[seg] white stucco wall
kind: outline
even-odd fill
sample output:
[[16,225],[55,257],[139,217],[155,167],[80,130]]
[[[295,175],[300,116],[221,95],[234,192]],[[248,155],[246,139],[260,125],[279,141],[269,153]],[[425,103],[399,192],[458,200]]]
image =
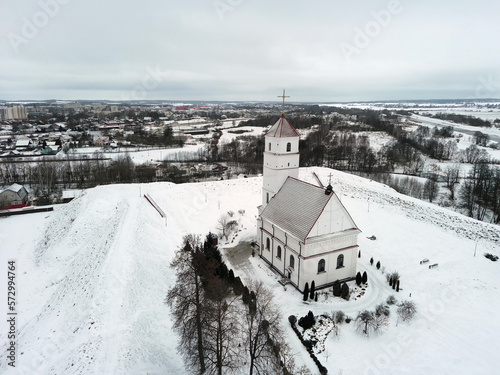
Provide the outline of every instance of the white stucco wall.
[[[294,256],[294,268],[291,269],[290,278],[291,282],[298,286],[299,276],[299,256],[300,248],[299,241],[290,236],[285,234],[282,230],[266,221],[267,220],[263,220],[262,225],[262,229],[260,233],[260,242],[261,256],[268,262],[278,271],[284,276],[288,278],[288,270],[290,266],[290,255]],[[281,257],[278,259],[278,247],[281,247]],[[269,239],[270,248],[267,248],[267,239]]]
[[321,236],[326,234],[340,232],[346,229],[355,227],[355,224],[342,206],[335,194],[330,200],[312,229],[309,235],[309,237]]
[[[302,291],[306,282],[310,285],[314,279],[317,288],[338,280],[355,277],[356,271],[358,250],[357,239],[359,231],[349,231],[344,234],[333,235],[322,240],[311,241],[302,245],[299,240],[284,233],[281,229],[265,220],[263,220],[259,237],[261,242],[261,256],[275,268],[282,276],[289,277],[290,255],[294,256],[294,267],[291,271],[290,281]],[[318,273],[318,264],[321,259],[325,259],[325,272]],[[337,259],[341,253],[344,257],[343,267],[337,269]],[[278,247],[281,247],[281,257],[278,257]],[[269,238],[269,249],[265,246]]]
[[285,155],[273,156],[273,158],[272,167],[266,165],[267,162],[266,155],[264,161],[263,175],[262,204],[263,206],[267,205],[267,193],[269,193],[269,200],[277,193],[289,176],[298,179],[299,171],[299,158],[297,154],[295,155],[289,154],[291,155]]
[[[307,281],[310,286],[313,279],[317,288],[323,285],[332,283],[336,280],[340,280],[348,278],[355,277],[357,261],[358,247],[355,246],[348,249],[336,251],[325,255],[303,259],[301,262],[302,267],[300,279],[299,289],[302,291]],[[318,264],[321,259],[325,259],[325,272],[318,273]],[[344,257],[343,267],[337,269],[337,257],[342,254]]]
[[[284,153],[288,152],[295,153],[299,152],[299,137],[298,136],[294,137],[265,137],[265,141],[266,143],[265,148],[265,152],[280,153]],[[287,143],[291,143],[291,150],[287,152]]]

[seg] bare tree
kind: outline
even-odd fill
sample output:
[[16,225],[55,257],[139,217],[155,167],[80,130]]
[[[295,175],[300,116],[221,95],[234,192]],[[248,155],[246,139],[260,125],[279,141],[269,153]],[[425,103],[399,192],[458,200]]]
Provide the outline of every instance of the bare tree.
[[487,146],[487,144],[489,140],[489,135],[487,134],[485,134],[479,131],[476,131],[474,134],[473,139],[475,143],[476,144],[480,146]]
[[250,289],[254,292],[255,299],[250,301],[248,310],[246,316],[246,345],[250,359],[250,375],[257,374],[278,373],[280,369],[279,356],[279,349],[281,346],[283,335],[280,327],[281,315],[279,310],[272,300],[272,293],[266,288],[262,282],[255,282],[250,285]]
[[475,144],[473,144],[461,152],[463,156],[462,159],[467,163],[474,164],[478,162],[485,161],[489,160],[489,156],[487,152],[483,149],[479,149]]
[[229,297],[230,291],[226,281],[216,277],[212,277],[209,282],[207,297],[209,297],[205,302],[205,308],[208,314],[203,331],[203,350],[205,357],[207,368],[207,374],[213,374],[222,375],[224,369],[236,369],[240,364],[240,353],[241,342],[237,341],[239,336],[240,326],[238,319],[241,312],[237,310],[239,298],[236,296]]
[[448,166],[444,171],[445,180],[446,184],[446,188],[450,191],[450,200],[455,200],[455,195],[456,185],[458,184],[459,180],[459,172],[460,170],[459,165],[455,164],[451,166]]
[[383,304],[378,304],[376,308],[374,316],[374,328],[377,332],[378,331],[385,327],[389,324],[389,320],[390,312],[389,308]]
[[169,291],[165,302],[171,307],[174,319],[174,328],[179,334],[180,338],[179,349],[187,361],[188,367],[201,374],[205,373],[206,369],[203,336],[203,324],[206,318],[205,303],[205,296],[203,292],[202,277],[202,266],[204,263],[204,256],[200,249],[200,240],[198,236],[188,235],[184,237],[182,246],[176,253],[176,255],[170,266],[176,270],[177,279],[175,284]]
[[19,175],[17,165],[16,163],[7,161],[5,161],[0,164],[0,185],[10,185],[18,181]]
[[416,304],[412,301],[404,301],[398,306],[397,313],[399,318],[405,322],[409,321],[413,318],[417,311]]
[[217,222],[217,226],[216,228],[219,232],[226,240],[228,239],[229,231],[230,230],[228,226],[229,221],[229,217],[227,214],[223,214],[218,220]]
[[127,153],[124,155],[122,155],[112,162],[109,168],[111,176],[115,181],[120,182],[132,182],[134,177],[135,167],[130,155]]
[[364,311],[359,313],[355,321],[357,330],[368,336],[370,331],[376,329],[376,322],[375,317],[373,313],[367,310]]
[[33,171],[33,176],[35,184],[34,192],[37,197],[42,199],[44,202],[48,202],[52,200],[54,194],[57,193],[58,189],[57,183],[58,183],[59,168],[57,167],[57,163],[48,162],[44,160],[37,164]]
[[437,198],[439,191],[439,185],[435,180],[431,179],[427,179],[424,185],[424,189],[423,194],[424,198],[426,198],[432,203],[435,198]]

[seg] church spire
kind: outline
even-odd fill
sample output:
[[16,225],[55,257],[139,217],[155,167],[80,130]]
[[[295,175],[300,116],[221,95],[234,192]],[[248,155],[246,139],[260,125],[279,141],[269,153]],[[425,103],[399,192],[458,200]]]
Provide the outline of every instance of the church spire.
[[277,97],[282,98],[283,102],[282,106],[281,117],[271,128],[265,135],[271,137],[283,138],[294,137],[299,137],[298,132],[294,128],[287,120],[285,117],[285,99],[291,97],[286,95],[285,89],[283,89],[283,94]]
[[265,135],[267,137],[285,138],[292,137],[299,137],[298,133],[292,125],[288,122],[283,113],[281,117],[271,128]]

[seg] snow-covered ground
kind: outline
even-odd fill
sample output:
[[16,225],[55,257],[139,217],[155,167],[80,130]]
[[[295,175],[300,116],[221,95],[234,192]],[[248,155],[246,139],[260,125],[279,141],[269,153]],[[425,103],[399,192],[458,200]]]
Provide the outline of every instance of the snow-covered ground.
[[464,124],[458,124],[454,122],[433,118],[425,116],[417,115],[413,115],[409,118],[414,121],[423,125],[433,127],[438,126],[436,127],[452,126],[455,132],[465,134],[463,135],[473,136],[475,132],[479,131],[483,133],[488,135],[491,141],[500,142],[500,129],[495,127],[488,128],[482,127],[476,127]]
[[[74,149],[69,153],[72,157],[77,156],[87,155],[87,157],[92,157],[96,153],[102,153],[103,157],[110,158],[114,160],[125,155],[129,155],[134,164],[155,163],[166,159],[180,153],[191,154],[189,153],[196,154],[201,149],[206,148],[205,142],[198,142],[200,143],[187,145],[181,147],[152,149],[148,150],[136,150],[133,148],[122,148],[104,152],[102,148],[98,147],[82,148]],[[57,156],[63,159],[67,156],[61,152]]]
[[236,128],[228,129],[224,129],[221,137],[219,141],[222,143],[231,141],[235,138],[239,136],[255,136],[257,137],[263,135],[267,128],[261,127],[244,126]]
[[[182,357],[176,352],[177,340],[164,299],[175,278],[169,264],[184,234],[214,232],[221,214],[232,211],[242,230],[226,244],[221,244],[229,260],[238,243],[255,239],[257,207],[261,199],[261,177],[253,178],[180,185],[163,183],[102,186],[88,190],[79,198],[66,205],[57,206],[54,212],[0,218],[0,277],[4,286],[0,288],[0,374],[185,374]],[[354,323],[340,325],[340,337],[327,336],[324,350],[317,357],[333,374],[403,374],[491,374],[497,372],[496,345],[500,331],[500,322],[495,318],[500,309],[499,272],[500,262],[491,262],[482,255],[486,252],[500,254],[500,228],[476,221],[433,205],[401,195],[378,183],[325,168],[301,168],[300,178],[314,183],[313,170],[326,183],[331,172],[334,190],[361,229],[359,270],[368,272],[368,287],[365,294],[348,302],[332,296],[321,295],[318,302],[302,303],[302,295],[292,287],[284,288],[277,282],[278,278],[258,257],[244,256],[234,272],[245,280],[261,279],[272,289],[283,314],[283,324],[299,364],[306,364],[316,375],[318,370],[286,321],[289,315],[303,316],[311,309],[316,315],[340,309],[354,319],[359,311],[373,308],[393,293],[400,300],[413,300],[418,306],[418,316],[409,324],[397,322],[395,307],[391,307],[391,323],[383,333],[366,338],[355,332]],[[17,357],[15,370],[7,366],[6,270],[8,258],[17,261]],[[380,261],[385,272],[398,271],[401,275],[401,292],[395,293],[385,281],[385,275],[369,264],[370,257]],[[166,222],[142,196],[149,193],[167,215]],[[425,258],[440,265],[432,270],[418,262]],[[366,238],[376,235],[375,241]]]
[[481,119],[490,121],[492,124],[496,119],[500,119],[500,109],[496,108],[492,109],[484,108],[465,108],[467,107],[451,108],[446,107],[442,108],[427,108],[420,110],[419,108],[419,112],[426,113],[437,114],[439,113],[454,114],[482,118]]

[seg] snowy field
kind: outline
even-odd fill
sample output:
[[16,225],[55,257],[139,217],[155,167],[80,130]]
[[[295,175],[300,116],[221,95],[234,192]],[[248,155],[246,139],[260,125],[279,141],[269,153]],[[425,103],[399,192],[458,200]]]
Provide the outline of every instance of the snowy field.
[[500,119],[500,110],[497,108],[493,109],[481,108],[482,109],[474,108],[450,108],[447,107],[443,108],[429,108],[419,109],[419,113],[429,113],[434,115],[440,113],[451,114],[455,114],[467,116],[475,117],[490,121],[492,124],[496,119]]
[[[238,242],[256,240],[256,217],[261,198],[261,177],[192,184],[159,183],[103,186],[87,190],[81,197],[66,205],[56,206],[53,212],[0,218],[0,280],[6,285],[7,260],[16,260],[17,294],[17,357],[15,370],[7,366],[6,286],[0,287],[0,374],[188,374],[176,349],[177,340],[164,299],[175,278],[169,264],[184,234],[196,233],[204,236],[215,229],[219,216],[232,210],[242,230],[226,244],[222,244],[224,254],[230,258]],[[391,323],[382,333],[365,337],[356,332],[353,322],[341,324],[339,337],[327,336],[318,357],[331,374],[491,374],[499,372],[496,356],[500,325],[496,317],[500,308],[500,262],[492,262],[483,256],[486,251],[500,256],[500,228],[468,218],[427,203],[401,195],[378,183],[325,168],[301,168],[300,178],[314,183],[313,170],[325,184],[331,172],[334,189],[362,231],[359,242],[362,255],[357,268],[368,273],[368,287],[363,297],[352,296],[349,302],[324,294],[315,302],[302,303],[302,295],[292,287],[284,288],[277,282],[278,278],[258,257],[247,256],[234,270],[246,282],[252,279],[263,280],[272,289],[283,314],[283,325],[299,364],[306,364],[315,375],[318,370],[286,321],[289,315],[304,316],[310,309],[316,314],[341,310],[352,318],[365,309],[371,310],[393,293],[399,301],[412,299],[418,306],[418,315],[409,324],[396,321],[396,307],[391,307]],[[385,272],[398,271],[401,275],[401,292],[395,293],[385,281],[385,275],[369,264],[370,257],[380,261]],[[149,193],[167,215],[166,222],[142,196]],[[440,265],[432,270],[419,262],[425,258]],[[377,240],[367,239],[374,234]]]
[[223,133],[219,141],[222,143],[231,141],[239,136],[253,136],[257,137],[264,134],[267,127],[259,127],[245,126],[236,128],[228,129],[223,130]]
[[[103,152],[103,148],[98,147],[80,148],[72,150],[72,152],[68,154],[79,156],[86,155],[91,158],[95,152],[102,153],[103,157],[115,160],[125,155],[129,155],[132,160],[136,165],[148,163],[154,163],[162,161],[179,153],[192,154],[196,154],[201,149],[207,148],[206,147],[205,143],[201,142],[200,143],[191,145],[186,145],[182,147],[168,148],[162,148],[138,151],[133,148],[122,148],[107,152]],[[56,156],[63,159],[67,156],[61,152]]]

